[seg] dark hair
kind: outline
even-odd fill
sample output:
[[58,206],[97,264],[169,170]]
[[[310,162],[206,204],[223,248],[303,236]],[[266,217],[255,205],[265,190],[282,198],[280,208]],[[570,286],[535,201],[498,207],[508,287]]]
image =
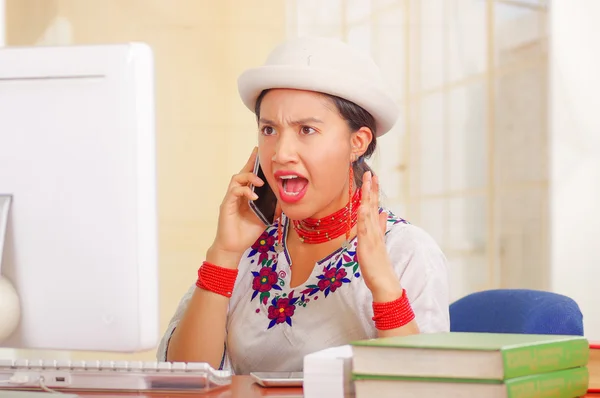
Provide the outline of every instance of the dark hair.
[[[342,118],[346,121],[351,131],[354,132],[363,127],[369,128],[372,132],[372,140],[364,153],[358,160],[353,163],[354,179],[354,185],[359,189],[362,185],[362,177],[367,170],[374,174],[370,167],[366,164],[365,160],[371,157],[376,148],[376,125],[375,120],[372,115],[363,108],[348,100],[332,95],[321,93],[326,97],[332,100]],[[255,113],[258,121],[260,117],[260,109],[262,101],[269,89],[262,91],[257,100],[255,106]]]

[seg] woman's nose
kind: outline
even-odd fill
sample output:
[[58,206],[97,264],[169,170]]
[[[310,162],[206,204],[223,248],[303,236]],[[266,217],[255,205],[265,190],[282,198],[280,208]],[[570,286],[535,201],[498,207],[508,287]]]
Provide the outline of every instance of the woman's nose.
[[282,132],[278,137],[277,142],[275,146],[275,152],[272,159],[275,162],[279,164],[294,163],[297,159],[297,143],[295,139],[295,135],[291,132]]

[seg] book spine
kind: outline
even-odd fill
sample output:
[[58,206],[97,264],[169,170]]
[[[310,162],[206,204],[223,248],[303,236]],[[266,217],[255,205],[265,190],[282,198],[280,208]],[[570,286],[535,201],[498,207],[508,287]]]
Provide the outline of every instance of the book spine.
[[540,398],[544,397],[565,398],[584,396],[587,391],[589,376],[587,366],[577,368],[524,377],[505,381],[508,398]]
[[502,353],[504,368],[504,379],[508,379],[535,374],[583,366],[587,364],[589,357],[589,343],[584,339],[565,341],[544,344],[523,346],[504,349]]

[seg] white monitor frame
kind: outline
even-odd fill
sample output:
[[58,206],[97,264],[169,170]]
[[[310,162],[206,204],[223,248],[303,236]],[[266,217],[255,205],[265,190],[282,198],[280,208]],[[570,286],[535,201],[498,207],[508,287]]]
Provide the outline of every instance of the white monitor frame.
[[15,47],[0,48],[0,194],[12,195],[1,270],[3,276],[11,281],[20,298],[21,316],[17,329],[6,341],[0,341],[0,348],[134,352],[155,348],[159,338],[158,267],[154,93],[154,67],[152,51],[147,45],[139,43],[81,46]]

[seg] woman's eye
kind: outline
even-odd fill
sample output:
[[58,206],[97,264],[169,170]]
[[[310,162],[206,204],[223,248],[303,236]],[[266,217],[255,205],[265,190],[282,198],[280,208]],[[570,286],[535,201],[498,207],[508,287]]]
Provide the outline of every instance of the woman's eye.
[[301,132],[306,135],[312,134],[316,132],[316,130],[311,127],[305,126],[303,126]]
[[274,134],[275,131],[273,127],[269,126],[266,126],[262,128],[262,134],[265,135],[270,135]]

